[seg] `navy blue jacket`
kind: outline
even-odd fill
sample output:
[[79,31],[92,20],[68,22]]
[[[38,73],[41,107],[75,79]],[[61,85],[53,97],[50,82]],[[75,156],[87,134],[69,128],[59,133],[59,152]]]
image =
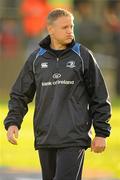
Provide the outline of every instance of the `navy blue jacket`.
[[22,121],[24,116],[28,110],[28,105],[33,99],[35,94],[35,104],[34,123],[35,145],[35,149],[47,147],[54,147],[56,148],[74,146],[90,147],[91,141],[90,132],[92,124],[95,131],[96,136],[105,137],[110,136],[110,126],[108,122],[111,115],[111,108],[110,104],[108,100],[108,94],[102,75],[98,66],[92,54],[88,49],[81,45],[73,41],[58,57],[49,49],[50,43],[50,37],[48,36],[40,42],[40,48],[32,53],[26,62],[19,75],[15,83],[12,88],[10,95],[9,107],[9,111],[7,116],[4,122],[6,130],[11,125],[16,125],[20,129]]

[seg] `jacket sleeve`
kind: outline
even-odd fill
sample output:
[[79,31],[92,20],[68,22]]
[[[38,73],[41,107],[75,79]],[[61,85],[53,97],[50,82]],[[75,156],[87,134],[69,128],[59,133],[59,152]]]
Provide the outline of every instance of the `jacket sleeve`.
[[110,132],[111,128],[109,122],[109,120],[111,116],[111,105],[108,99],[108,93],[103,77],[101,72],[92,53],[88,50],[85,50],[87,51],[83,53],[84,63],[84,76],[85,86],[88,94],[89,100],[89,107],[90,115],[93,121],[93,125],[95,132],[96,136],[102,137],[106,137],[110,135]]
[[35,55],[32,54],[28,59],[22,69],[15,83],[12,88],[10,95],[10,99],[8,105],[9,111],[6,118],[5,117],[4,124],[6,131],[10,125],[15,125],[20,129],[22,121],[23,121],[23,117],[24,117],[28,110],[28,108],[27,104],[31,102],[33,99],[35,92],[36,89],[34,76],[32,62],[34,58]]

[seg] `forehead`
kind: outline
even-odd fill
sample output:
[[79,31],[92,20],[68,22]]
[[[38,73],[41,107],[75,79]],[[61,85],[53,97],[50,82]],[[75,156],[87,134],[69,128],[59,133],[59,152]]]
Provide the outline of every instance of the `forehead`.
[[58,25],[64,25],[69,24],[73,24],[73,18],[70,16],[60,16],[62,17],[58,17],[53,23],[53,24]]

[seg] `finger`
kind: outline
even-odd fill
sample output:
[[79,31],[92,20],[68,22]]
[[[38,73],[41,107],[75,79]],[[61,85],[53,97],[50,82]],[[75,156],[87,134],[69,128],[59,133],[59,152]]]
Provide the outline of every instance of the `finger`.
[[18,129],[16,129],[15,132],[15,138],[18,138]]
[[100,153],[104,151],[105,149],[105,147],[94,147],[94,152],[96,153]]
[[13,144],[17,145],[17,140],[16,142],[15,138],[11,137],[8,137],[8,141]]
[[14,137],[14,133],[8,132],[7,135],[8,141],[11,143],[16,145],[17,143],[16,139]]
[[101,151],[97,149],[94,149],[95,154],[96,153],[100,153]]
[[92,145],[91,146],[91,152],[95,150],[94,149]]
[[8,139],[9,142],[14,145],[17,145],[17,141],[14,139]]

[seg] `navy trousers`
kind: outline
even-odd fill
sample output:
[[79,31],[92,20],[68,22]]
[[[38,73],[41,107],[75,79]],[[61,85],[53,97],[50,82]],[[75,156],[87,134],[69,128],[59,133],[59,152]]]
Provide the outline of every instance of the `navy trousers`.
[[42,174],[43,180],[81,180],[82,176],[82,171],[84,159],[84,154],[85,150],[80,147],[70,147],[66,148],[43,148],[39,149],[39,156],[42,170]]

